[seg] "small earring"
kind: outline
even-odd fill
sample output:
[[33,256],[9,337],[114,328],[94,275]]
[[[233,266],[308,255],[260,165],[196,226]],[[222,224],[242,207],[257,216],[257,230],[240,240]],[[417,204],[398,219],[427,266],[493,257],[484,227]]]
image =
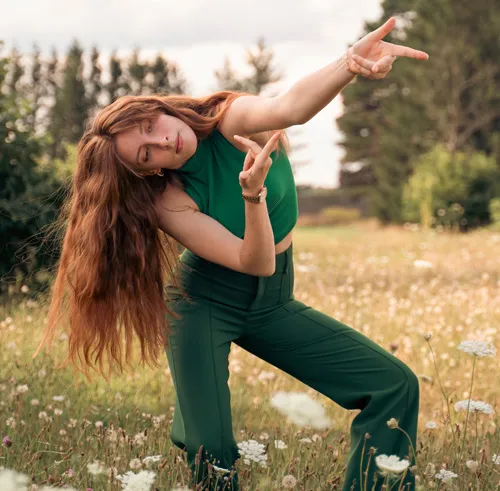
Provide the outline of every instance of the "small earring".
[[161,177],[165,175],[164,174],[163,169],[160,169],[160,171],[156,172],[157,175]]

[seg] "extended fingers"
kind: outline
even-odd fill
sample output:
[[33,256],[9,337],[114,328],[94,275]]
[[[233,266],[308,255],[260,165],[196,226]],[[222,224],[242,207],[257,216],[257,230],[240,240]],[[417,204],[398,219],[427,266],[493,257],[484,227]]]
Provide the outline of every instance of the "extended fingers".
[[389,48],[389,54],[394,56],[398,56],[412,58],[420,60],[426,60],[430,57],[426,52],[418,50],[405,46],[395,45],[391,43],[387,43],[387,47]]
[[234,139],[235,139],[244,145],[251,150],[254,154],[255,155],[259,154],[262,150],[262,148],[255,142],[251,140],[244,137],[238,135],[234,135]]
[[382,40],[386,36],[393,30],[396,24],[396,20],[395,17],[391,17],[381,26],[375,30],[368,34],[368,36],[371,40],[376,41]]

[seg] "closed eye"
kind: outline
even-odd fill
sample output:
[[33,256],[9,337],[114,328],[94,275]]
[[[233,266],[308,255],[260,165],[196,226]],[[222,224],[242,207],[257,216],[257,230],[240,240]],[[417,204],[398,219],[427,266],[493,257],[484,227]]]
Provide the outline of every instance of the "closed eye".
[[[149,150],[149,146],[146,146],[145,153],[145,158],[144,162],[148,162]],[[148,131],[149,134],[152,130],[152,127],[153,125],[151,121],[149,121],[147,132]]]

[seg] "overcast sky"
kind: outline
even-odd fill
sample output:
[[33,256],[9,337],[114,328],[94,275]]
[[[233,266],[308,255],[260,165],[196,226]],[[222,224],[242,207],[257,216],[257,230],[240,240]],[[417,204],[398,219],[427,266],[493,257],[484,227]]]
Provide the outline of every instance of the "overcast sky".
[[[227,55],[238,72],[245,73],[244,55],[246,48],[252,47],[261,35],[274,50],[276,67],[284,74],[283,81],[271,87],[274,92],[284,92],[302,77],[334,61],[361,34],[364,21],[377,19],[381,15],[380,0],[360,0],[348,2],[339,0],[122,0],[23,0],[16,2],[1,0],[0,33],[8,48],[14,44],[22,51],[29,52],[36,40],[45,56],[53,46],[63,53],[74,38],[78,39],[86,50],[95,43],[105,55],[115,48],[125,55],[137,45],[143,54],[163,51],[166,57],[178,64],[189,84],[189,90],[192,95],[202,95],[216,89],[215,69],[221,68]],[[311,163],[297,172],[297,182],[319,186],[337,186],[338,162],[343,152],[336,144],[340,136],[333,120],[341,111],[340,100],[334,100],[312,120],[290,132],[291,140],[308,144],[305,149],[295,154],[296,160],[306,160]]]

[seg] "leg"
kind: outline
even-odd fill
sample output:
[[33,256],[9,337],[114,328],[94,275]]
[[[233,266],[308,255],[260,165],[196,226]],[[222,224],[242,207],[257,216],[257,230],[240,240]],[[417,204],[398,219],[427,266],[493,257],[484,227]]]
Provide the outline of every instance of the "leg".
[[[231,483],[219,477],[219,484],[214,484],[215,479],[208,483],[207,466],[202,463],[207,460],[219,467],[229,470],[240,455],[233,435],[228,378],[228,358],[231,340],[236,337],[235,328],[223,321],[212,305],[194,299],[195,305],[181,299],[172,303],[173,309],[183,317],[179,319],[170,319],[172,332],[168,339],[166,352],[176,391],[176,403],[171,433],[171,439],[175,445],[187,451],[188,464],[193,472],[193,484],[204,482],[202,489],[217,489],[238,490],[238,480],[236,475],[231,476]],[[199,451],[203,445],[201,463]]]
[[[270,317],[261,323],[251,324],[251,319],[244,336],[235,342],[243,348],[293,376],[331,399],[346,409],[361,409],[354,419],[350,431],[351,445],[343,491],[371,490],[376,468],[374,458],[379,454],[397,455],[401,458],[410,457],[410,466],[414,463],[412,451],[408,439],[401,431],[388,428],[386,422],[393,417],[399,421],[399,426],[408,433],[414,448],[416,443],[419,396],[418,379],[408,366],[359,332],[298,301],[293,300],[276,309]],[[365,433],[371,436],[366,442],[362,470],[366,471],[368,451],[371,446],[377,449],[371,460],[366,487],[360,485],[360,466]],[[404,480],[407,489],[414,489],[414,477],[408,472]],[[383,483],[380,477],[374,489],[378,491]]]

